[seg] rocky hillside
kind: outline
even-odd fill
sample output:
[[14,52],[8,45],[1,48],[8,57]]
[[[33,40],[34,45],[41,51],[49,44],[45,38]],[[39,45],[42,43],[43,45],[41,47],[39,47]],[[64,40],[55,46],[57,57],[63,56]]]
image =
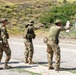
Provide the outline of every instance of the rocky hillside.
[[[38,18],[42,16],[43,12],[48,11],[50,9],[51,5],[52,5],[51,0],[46,1],[48,0],[41,0],[43,1],[37,0],[33,1],[35,0],[27,0],[24,2],[24,0],[4,0],[0,0],[0,4],[1,2],[0,7],[0,17],[5,17],[9,19],[10,23],[9,27],[10,26],[9,30],[11,34],[12,33],[18,33],[16,32],[21,31],[21,33],[24,29],[25,25],[28,21],[28,20],[32,19],[35,20],[35,24],[39,24],[39,22]],[[9,3],[11,2],[14,1],[12,2],[16,1],[15,5],[14,3]],[[17,1],[21,2],[21,3],[17,3]],[[11,1],[9,2],[7,1]],[[23,1],[24,3],[22,3]]]
[[[41,0],[42,1],[38,0],[0,0],[0,18],[5,17],[10,21],[10,23],[8,27],[8,30],[10,34],[18,34],[23,32],[25,27],[25,26],[30,19],[34,20],[35,21],[35,25],[40,25],[41,23],[39,19],[41,18],[44,12],[48,12],[49,10],[50,9],[54,6],[62,4],[60,3],[62,2],[57,2],[57,0]],[[58,0],[59,1],[61,0]]]

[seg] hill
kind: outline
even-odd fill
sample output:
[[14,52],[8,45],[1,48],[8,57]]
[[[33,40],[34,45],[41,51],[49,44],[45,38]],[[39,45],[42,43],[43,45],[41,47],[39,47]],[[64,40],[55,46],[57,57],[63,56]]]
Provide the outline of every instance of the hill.
[[[63,5],[60,0],[58,0],[58,2],[55,0],[40,0],[42,1],[38,0],[0,0],[0,17],[3,18],[1,17],[6,17],[10,22],[9,27],[8,25],[8,30],[10,34],[20,34],[21,33],[22,34],[25,28],[25,26],[30,19],[34,20],[35,21],[35,25],[40,25],[42,22],[40,20],[43,15],[46,17],[44,14],[44,13],[49,12],[50,14],[53,13],[48,11],[50,10],[54,7]],[[71,16],[73,17],[74,16],[75,18],[75,15]],[[47,31],[45,29],[42,30]],[[70,1],[68,0],[67,0],[68,2]],[[71,0],[73,1],[75,0]],[[60,10],[59,11],[60,13]],[[41,31],[40,32],[41,34]]]
[[9,1],[4,0],[0,0],[0,4],[6,4],[11,5],[14,4]]
[[[38,2],[48,2],[52,1],[53,2],[58,2],[56,1],[61,2],[63,2],[63,0],[40,0],[42,1],[38,0],[0,0],[0,2],[5,2],[3,1],[14,3],[22,3],[27,2],[31,3],[35,2],[33,3]],[[67,0],[67,2],[75,2],[76,0]]]
[[[11,28],[9,29],[10,33],[14,33],[15,34],[15,33],[18,33],[18,32],[20,30],[21,32],[23,32],[25,26],[24,26],[28,22],[29,19],[32,19],[35,20],[35,24],[39,24],[39,20],[38,19],[39,17],[41,17],[42,14],[43,14],[43,12],[48,11],[50,9],[50,6],[51,6],[51,1],[49,0],[47,1],[47,0],[42,0],[42,1],[36,0],[34,1],[34,0],[26,0],[24,3],[22,3],[23,1],[22,0],[19,0],[19,2],[21,1],[21,3],[15,3],[14,5],[13,3],[11,5],[8,4],[9,2],[8,2],[9,0],[4,0],[2,1],[0,0],[1,2],[0,1],[1,5],[0,5],[0,17],[5,17],[9,19],[10,22],[11,22],[11,26],[10,26]],[[10,1],[15,1],[15,0],[10,0]],[[5,3],[5,5],[2,4],[2,3]],[[17,2],[18,0],[16,0]],[[47,8],[48,8],[48,9]],[[10,30],[11,30],[11,31]]]

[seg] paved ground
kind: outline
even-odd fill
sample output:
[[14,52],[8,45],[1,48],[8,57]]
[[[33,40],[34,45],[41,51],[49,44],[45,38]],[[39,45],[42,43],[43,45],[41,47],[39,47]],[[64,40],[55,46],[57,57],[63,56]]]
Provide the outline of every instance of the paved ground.
[[[53,70],[48,70],[47,66],[42,65],[38,63],[30,65],[29,64],[25,64],[25,63],[18,60],[11,59],[9,63],[9,66],[10,64],[13,68],[6,70],[1,69],[0,71],[0,75],[76,75],[76,74],[74,74],[65,70],[65,69],[61,71],[58,72]],[[2,68],[4,64],[3,64],[5,57],[4,59],[3,57],[2,62],[0,67]]]
[[[63,68],[63,71],[55,72],[57,71],[52,70],[48,70],[47,65],[48,65],[47,62],[47,58],[46,54],[47,56],[46,49],[46,45],[44,44],[42,39],[37,38],[33,41],[34,43],[34,50],[35,48],[34,53],[33,61],[36,63],[32,65],[26,64],[23,62],[24,58],[24,46],[23,39],[15,38],[10,38],[9,41],[10,47],[12,51],[12,57],[9,63],[9,65],[10,65],[14,68],[7,70],[0,70],[0,75],[6,75],[4,74],[9,75],[41,75],[39,74],[45,75],[76,75],[76,74],[71,74],[73,73],[67,72],[71,70],[76,70],[76,59],[75,61],[76,55],[76,50],[75,52],[76,48],[76,41],[70,40],[71,41],[67,40],[60,40],[61,54],[61,68]],[[5,53],[3,58],[2,61],[2,62],[0,66],[1,69],[3,66],[4,61],[5,57]],[[69,70],[67,71],[66,73],[66,70]],[[36,74],[37,72],[38,74]],[[55,62],[55,59],[54,60]]]

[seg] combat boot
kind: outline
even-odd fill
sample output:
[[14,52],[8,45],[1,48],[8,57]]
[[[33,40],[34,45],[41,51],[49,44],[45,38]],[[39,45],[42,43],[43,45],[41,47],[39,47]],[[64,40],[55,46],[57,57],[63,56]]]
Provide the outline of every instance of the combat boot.
[[29,64],[33,64],[32,59],[29,59],[29,63],[28,61]]
[[3,70],[4,69],[10,69],[12,67],[8,65],[7,66],[7,62],[5,62]]
[[5,65],[3,69],[10,69],[11,67],[12,66],[6,65]]
[[52,66],[48,66],[49,71],[50,69],[54,69],[54,67]]
[[55,71],[60,71],[60,69],[61,68],[57,67],[56,66]]
[[26,57],[24,62],[27,63],[28,63],[28,59]]

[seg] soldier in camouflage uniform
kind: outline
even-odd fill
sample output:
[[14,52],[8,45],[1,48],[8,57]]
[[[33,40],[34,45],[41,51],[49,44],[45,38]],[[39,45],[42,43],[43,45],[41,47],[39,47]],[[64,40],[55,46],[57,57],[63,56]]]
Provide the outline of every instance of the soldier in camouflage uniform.
[[32,62],[34,50],[33,46],[32,39],[35,39],[36,36],[34,30],[36,30],[40,28],[41,27],[43,27],[43,25],[35,27],[34,25],[33,27],[34,21],[30,20],[28,24],[26,26],[24,34],[24,39],[25,49],[26,47],[25,52],[25,63],[33,64],[32,63],[34,62]]
[[55,63],[55,69],[57,72],[60,68],[60,48],[58,44],[59,44],[59,39],[58,38],[61,31],[64,31],[70,28],[70,26],[69,26],[66,28],[67,27],[63,28],[60,20],[56,20],[55,25],[53,25],[50,29],[49,37],[44,40],[44,41],[47,45],[47,51],[48,65],[48,69],[53,69],[52,62],[54,53],[56,57],[55,60],[56,60]]
[[0,22],[0,61],[1,61],[3,53],[3,50],[5,52],[6,56],[5,62],[4,65],[4,69],[7,69],[11,67],[9,66],[8,63],[11,57],[11,50],[10,50],[8,42],[9,36],[7,32],[5,24],[6,26],[8,24],[8,20],[4,18],[2,18],[2,20]]

